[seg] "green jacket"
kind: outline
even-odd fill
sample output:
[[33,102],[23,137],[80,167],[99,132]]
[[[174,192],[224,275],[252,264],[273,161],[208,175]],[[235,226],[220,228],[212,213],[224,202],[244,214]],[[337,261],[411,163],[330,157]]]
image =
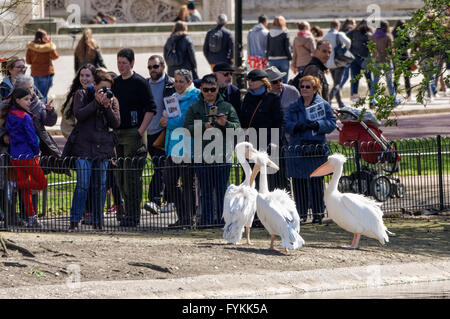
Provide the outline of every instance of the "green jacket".
[[[219,146],[214,143],[217,134],[212,134],[212,137],[204,136],[205,130],[208,135],[205,124],[209,122],[210,107],[204,99],[202,94],[199,94],[200,99],[189,107],[185,118],[184,127],[189,130],[192,138],[192,148],[194,152],[194,162],[197,163],[207,162],[205,163],[218,162],[232,162],[232,153],[234,149],[234,143],[235,139],[233,135],[227,137],[227,128],[236,129],[240,128],[240,122],[236,111],[230,103],[224,101],[219,93],[215,104],[217,107],[217,114],[223,114],[227,116],[227,120],[225,126],[222,126],[217,123],[213,126],[220,130],[215,132],[222,134],[223,143]],[[199,134],[200,130],[195,131],[194,127],[195,125],[194,121],[198,121],[199,119],[201,122],[201,145],[195,138],[195,133]],[[209,154],[213,155],[216,160],[212,161],[206,157]],[[200,157],[200,153],[205,153],[205,156]],[[208,133],[215,133],[211,131]]]

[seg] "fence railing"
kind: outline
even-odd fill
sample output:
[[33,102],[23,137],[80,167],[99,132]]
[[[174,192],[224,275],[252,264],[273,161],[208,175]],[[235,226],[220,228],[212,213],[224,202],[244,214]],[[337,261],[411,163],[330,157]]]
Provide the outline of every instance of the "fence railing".
[[[236,161],[232,164],[177,164],[167,158],[116,159],[105,164],[100,161],[89,163],[71,158],[63,161],[52,158],[40,158],[40,166],[45,174],[46,187],[39,191],[27,189],[27,185],[32,185],[32,178],[22,183],[17,179],[27,175],[17,171],[28,169],[29,175],[45,176],[32,171],[35,167],[15,166],[5,154],[0,159],[0,229],[16,231],[67,231],[71,221],[81,221],[79,231],[103,230],[110,231],[150,231],[184,227],[218,227],[223,225],[222,213],[223,195],[228,185],[241,183],[244,178],[243,170]],[[361,193],[381,201],[384,214],[401,216],[404,212],[415,212],[423,210],[442,211],[450,207],[450,181],[449,177],[450,155],[450,138],[438,136],[427,139],[399,140],[395,142],[396,155],[401,158],[391,157],[383,163],[374,163],[373,158],[380,158],[381,151],[368,151],[370,147],[362,150],[361,144],[343,145],[329,143],[330,153],[340,152],[348,158],[339,187],[341,191]],[[269,177],[269,188],[279,187],[287,189],[302,202],[308,201],[310,209],[315,201],[322,201],[314,192],[294,189],[294,180],[286,177],[286,160],[299,161],[323,157],[323,151],[300,153],[294,156],[285,150],[276,161],[282,169],[278,173]],[[28,222],[35,211],[40,225],[32,225]],[[307,216],[312,217],[312,212],[309,208]],[[325,185],[329,180],[329,176],[324,178]],[[149,202],[156,202],[160,207],[154,205]],[[104,206],[102,196],[106,197]]]

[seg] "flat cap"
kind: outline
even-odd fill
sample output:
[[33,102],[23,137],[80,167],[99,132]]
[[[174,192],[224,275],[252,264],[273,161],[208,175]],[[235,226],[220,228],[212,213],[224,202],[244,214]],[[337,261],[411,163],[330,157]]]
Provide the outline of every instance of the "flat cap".
[[247,79],[256,80],[260,80],[263,78],[267,78],[268,76],[268,74],[263,70],[259,69],[255,69],[251,71],[247,74]]
[[230,64],[226,63],[219,63],[215,65],[213,69],[213,72],[222,71],[234,71],[234,69]]

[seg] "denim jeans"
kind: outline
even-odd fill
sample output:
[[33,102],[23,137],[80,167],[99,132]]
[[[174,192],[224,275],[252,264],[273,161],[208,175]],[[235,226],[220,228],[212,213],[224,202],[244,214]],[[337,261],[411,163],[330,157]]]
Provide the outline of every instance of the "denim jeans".
[[341,98],[340,91],[340,83],[342,82],[343,74],[344,76],[345,67],[339,67],[337,68],[331,69],[331,73],[333,80],[333,87],[329,95],[329,102],[331,105],[331,102],[334,96],[335,96],[339,107],[341,108],[345,106]]
[[[365,70],[367,65],[367,60],[358,56],[355,56],[355,58],[350,65],[351,74],[351,78],[352,80],[358,75],[361,73],[361,70]],[[358,94],[359,84],[359,79],[358,81],[352,82],[351,83],[351,95],[353,95]],[[364,74],[368,83],[370,89],[371,76],[370,72],[366,71]]]
[[44,96],[46,104],[47,102],[47,97],[49,90],[52,86],[53,82],[53,75],[49,75],[45,76],[33,76],[35,86],[39,89],[40,93]]
[[283,83],[287,83],[289,74],[290,64],[289,60],[286,58],[284,59],[269,60],[269,66],[275,66],[281,72],[286,72],[286,74],[283,78]]
[[[388,90],[390,96],[396,96],[396,91],[394,86],[393,77],[393,65],[394,64],[390,63],[389,68],[385,73],[386,82]],[[373,98],[375,89],[374,88],[377,84],[379,82],[380,78],[379,76],[374,76],[374,78],[371,84],[370,91],[370,97]]]
[[216,216],[216,223],[223,224],[222,218],[225,193],[227,189],[229,176],[232,164],[225,163],[221,164],[195,164],[195,172],[199,181],[200,197],[200,206],[201,212],[200,225],[212,225],[215,221]]
[[109,162],[107,161],[81,159],[76,159],[75,163],[77,174],[77,184],[74,192],[70,216],[70,222],[80,222],[84,210],[86,206],[85,204],[89,187],[92,180],[93,185],[92,189],[92,203],[93,223],[97,225],[103,225],[104,217],[103,212],[106,196],[106,174]]

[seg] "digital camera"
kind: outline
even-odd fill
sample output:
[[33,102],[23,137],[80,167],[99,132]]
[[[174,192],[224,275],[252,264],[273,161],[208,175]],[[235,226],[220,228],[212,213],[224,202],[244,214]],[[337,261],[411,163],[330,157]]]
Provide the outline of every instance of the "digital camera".
[[106,87],[103,87],[101,90],[101,92],[105,93],[108,99],[109,97],[109,99],[113,98],[114,95],[111,89]]

